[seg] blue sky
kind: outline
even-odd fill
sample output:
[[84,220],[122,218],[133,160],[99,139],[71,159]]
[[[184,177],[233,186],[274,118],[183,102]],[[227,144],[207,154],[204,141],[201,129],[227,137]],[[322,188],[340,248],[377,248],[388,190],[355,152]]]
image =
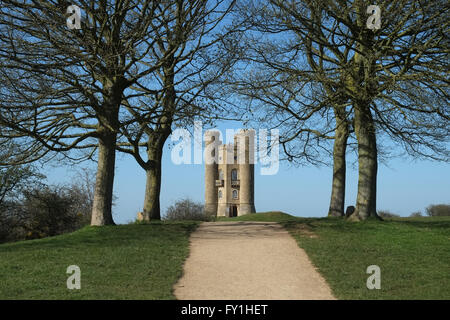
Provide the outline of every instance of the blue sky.
[[[379,210],[387,210],[406,217],[417,210],[425,214],[425,209],[429,204],[445,203],[450,204],[450,164],[406,158],[393,158],[386,165],[379,163],[377,206]],[[323,217],[327,214],[331,189],[332,168],[308,166],[295,167],[286,162],[281,161],[279,172],[274,176],[261,176],[259,164],[255,165],[255,204],[257,212],[279,210],[298,216],[311,217]],[[170,143],[166,143],[163,158],[161,204],[163,215],[167,207],[179,199],[188,197],[199,202],[204,202],[204,165],[186,164],[176,165],[172,163]],[[134,220],[138,211],[142,210],[145,184],[145,173],[129,155],[118,154],[114,191],[118,198],[113,210],[116,223],[126,223]],[[347,183],[346,206],[355,204],[357,191],[357,166],[353,164],[354,156],[349,155],[347,161]],[[66,167],[56,167],[47,172],[48,182],[53,183],[63,183],[69,181],[73,171]],[[225,128],[238,128],[237,124],[223,123],[217,127],[225,136]],[[81,167],[96,167],[94,162],[80,164]]]

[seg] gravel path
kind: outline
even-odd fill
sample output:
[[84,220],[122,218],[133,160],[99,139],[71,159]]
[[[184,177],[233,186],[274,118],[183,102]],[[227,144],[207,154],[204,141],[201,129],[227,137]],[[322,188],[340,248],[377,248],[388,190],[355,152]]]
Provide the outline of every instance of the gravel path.
[[335,299],[329,287],[323,278],[315,269],[303,249],[299,248],[294,239],[279,224],[270,222],[204,222],[191,236],[191,243],[190,254],[184,266],[184,275],[174,287],[176,299],[237,300],[237,299],[262,300],[279,299],[284,300],[295,299]]

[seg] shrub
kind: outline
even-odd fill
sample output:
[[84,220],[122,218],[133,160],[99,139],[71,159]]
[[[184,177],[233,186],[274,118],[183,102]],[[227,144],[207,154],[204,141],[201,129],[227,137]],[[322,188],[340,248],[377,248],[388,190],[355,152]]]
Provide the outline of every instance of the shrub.
[[[10,165],[6,166],[0,166],[0,243],[4,242],[13,241],[24,239],[25,235],[23,218],[21,214],[21,208],[24,192],[31,184],[35,188],[40,188],[44,185],[41,182],[45,177],[37,171],[35,167],[31,165]],[[5,159],[9,159],[9,155],[7,149],[0,149],[0,158]]]
[[383,218],[389,218],[400,217],[399,215],[392,213],[389,211],[385,210],[381,210],[377,212],[378,216],[382,217]]
[[9,211],[6,203],[3,203],[0,207],[0,243],[14,240],[20,238],[20,235],[18,234],[17,225],[16,219],[14,219],[14,215],[8,214]]
[[26,238],[30,239],[46,237],[74,231],[81,227],[83,223],[83,213],[78,211],[78,197],[74,194],[70,192],[70,189],[57,187],[46,187],[43,189],[34,189],[24,193],[25,197],[22,210],[22,215],[25,219],[24,227],[26,230]]
[[444,204],[439,204],[437,205],[431,205],[426,208],[426,212],[428,216],[433,216],[431,217],[438,216],[450,216],[450,205]]
[[[63,187],[46,185],[43,181],[46,177],[39,173],[35,167],[30,165],[16,166],[0,166],[0,243],[4,242],[45,237],[74,231],[90,223],[95,186],[94,173],[88,169],[82,169],[78,172],[78,176],[72,178],[72,183]],[[5,156],[0,147],[0,159]]]
[[193,220],[204,221],[208,221],[211,219],[204,213],[203,204],[195,202],[189,199],[183,199],[177,201],[167,209],[164,219],[167,220]]
[[74,231],[88,224],[90,220],[91,203],[83,192],[79,189],[72,187],[66,188],[54,186],[44,186],[27,190],[23,190],[20,199],[14,201],[4,202],[0,207],[0,242],[14,241],[47,237]]
[[411,213],[410,217],[422,217],[422,212],[418,211],[416,212]]

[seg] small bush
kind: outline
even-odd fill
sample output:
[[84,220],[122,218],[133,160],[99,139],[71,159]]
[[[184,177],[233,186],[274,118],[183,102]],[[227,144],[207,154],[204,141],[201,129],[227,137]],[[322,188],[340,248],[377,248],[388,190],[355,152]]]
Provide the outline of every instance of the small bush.
[[73,188],[66,188],[54,186],[42,186],[44,187],[24,190],[20,200],[15,201],[5,202],[0,206],[0,242],[14,241],[40,238],[57,235],[68,232],[72,232],[88,224],[90,216],[90,203],[79,189]]
[[418,211],[416,212],[411,213],[410,217],[422,217],[422,212]]
[[[94,175],[89,169],[82,169],[75,178],[71,180],[72,183],[63,187],[57,186],[49,186],[44,183],[45,176],[41,175],[33,166],[0,166],[0,243],[5,242],[46,237],[76,230],[90,223],[95,186]],[[3,150],[0,147],[0,157]]]
[[41,190],[36,189],[25,192],[25,198],[22,215],[26,218],[25,228],[27,229],[26,238],[29,239],[40,238],[48,236],[52,236],[76,230],[79,226],[79,222],[78,213],[72,209],[76,203],[76,198],[71,195],[68,191],[63,189],[47,187]]
[[0,243],[17,240],[21,238],[23,234],[22,230],[18,227],[19,225],[17,221],[17,217],[13,214],[11,214],[10,207],[4,202],[0,207]]
[[400,217],[399,215],[392,213],[389,211],[385,210],[381,210],[377,212],[378,216],[379,216],[383,218],[393,218]]
[[450,205],[444,204],[440,204],[436,205],[431,205],[426,208],[426,212],[428,216],[436,217],[437,216],[450,216]]
[[166,214],[164,218],[166,220],[193,220],[204,221],[208,221],[211,219],[204,213],[204,209],[202,204],[193,201],[189,199],[183,199],[177,201],[167,209]]

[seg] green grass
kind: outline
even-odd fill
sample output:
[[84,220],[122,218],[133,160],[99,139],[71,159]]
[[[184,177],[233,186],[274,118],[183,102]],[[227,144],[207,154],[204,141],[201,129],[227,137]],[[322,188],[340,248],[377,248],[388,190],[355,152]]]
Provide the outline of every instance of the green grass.
[[[104,227],[87,227],[74,233],[44,239],[12,243],[0,245],[0,299],[174,299],[172,288],[182,273],[183,262],[188,255],[190,234],[199,223],[188,222],[167,222]],[[313,263],[327,280],[337,298],[342,299],[450,299],[450,217],[394,218],[383,222],[371,221],[353,223],[337,218],[298,218],[279,212],[268,212],[233,218],[219,218],[218,221],[276,221],[285,226],[309,256]],[[69,265],[78,265],[81,269],[81,290],[68,290],[66,286],[67,275],[66,270]],[[366,285],[368,265],[378,265],[381,269],[381,290],[367,290]]]
[[[160,223],[97,227],[86,227],[74,233],[43,239],[5,244],[0,245],[0,299],[173,299],[172,286],[182,274],[182,267],[189,250],[189,236],[199,223],[193,222],[167,223]],[[68,290],[66,286],[67,277],[71,276],[65,273],[68,265],[78,265],[81,270],[81,290]]]
[[[450,217],[394,218],[381,222],[372,220],[358,223],[349,222],[339,218],[299,218],[278,212],[268,212],[233,218],[223,218],[219,220],[238,221],[276,221],[285,226],[297,241],[300,247],[304,248],[313,263],[327,280],[337,298],[342,299],[450,299]],[[365,273],[368,265],[378,265],[381,270],[381,290],[369,290],[366,286],[366,280],[370,275]]]

